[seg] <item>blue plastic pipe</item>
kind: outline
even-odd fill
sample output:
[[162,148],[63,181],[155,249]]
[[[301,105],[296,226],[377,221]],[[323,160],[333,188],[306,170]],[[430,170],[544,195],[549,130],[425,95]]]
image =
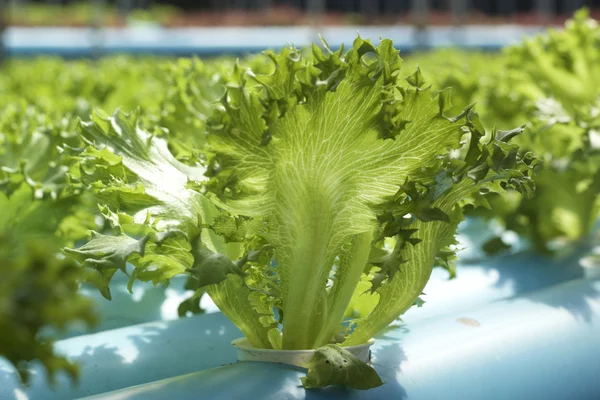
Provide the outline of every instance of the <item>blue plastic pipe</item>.
[[[415,39],[415,29],[409,26],[397,25],[387,26],[323,26],[316,30],[310,27],[293,26],[289,27],[201,27],[168,29],[149,26],[130,28],[105,28],[99,32],[103,39],[102,48],[97,48],[93,42],[94,32],[88,28],[53,27],[54,28],[8,27],[4,34],[6,53],[11,56],[31,56],[47,54],[69,57],[81,57],[90,56],[100,51],[104,54],[144,54],[188,56],[193,55],[210,56],[228,54],[249,54],[271,49],[280,49],[287,43],[293,43],[299,47],[310,46],[311,42],[319,43],[317,33],[322,34],[334,50],[343,44],[351,45],[359,30],[362,37],[371,38],[376,44],[380,37],[393,39],[396,46],[404,52],[419,49],[419,43]],[[459,42],[455,41],[454,27],[429,27],[427,31],[427,45],[431,47],[462,47],[483,50],[497,50],[510,43],[515,42],[540,31],[542,27],[527,27],[511,25],[489,27],[485,26],[465,26]],[[418,4],[425,0],[417,0]]]
[[582,278],[584,274],[580,261],[593,247],[589,244],[582,244],[567,248],[553,258],[541,256],[533,253],[518,253],[500,257],[495,257],[477,261],[461,261],[457,267],[457,279],[448,280],[448,273],[441,269],[435,269],[424,291],[425,306],[418,308],[411,308],[402,316],[402,320],[409,323],[458,311],[475,306],[522,295],[571,280]]
[[19,385],[15,371],[5,360],[0,359],[0,400],[60,400],[73,399],[175,376],[209,368],[213,368],[235,360],[235,351],[230,345],[231,341],[241,336],[241,332],[227,319],[220,312],[197,317],[164,322],[148,323],[94,334],[75,337],[56,342],[56,350],[81,365],[79,386],[74,387],[66,376],[60,375],[55,389],[49,388],[43,370],[37,364],[33,369],[30,387],[25,388]]
[[[56,349],[82,365],[80,387],[72,389],[68,379],[59,379],[56,392],[48,389],[42,369],[35,367],[32,387],[22,391],[33,399],[69,399],[106,392],[215,367],[235,361],[235,353],[228,343],[242,334],[222,314],[212,314],[177,320],[139,325],[58,341]],[[552,260],[529,254],[517,254],[459,266],[459,278],[450,281],[446,272],[440,269],[435,270],[425,292],[426,303],[423,307],[410,309],[403,317],[404,322],[410,325],[420,323],[442,315],[455,313],[484,304],[527,294],[542,288],[584,276],[578,260],[589,249],[583,248],[573,250],[565,256]],[[152,316],[152,308],[145,301],[137,302],[129,301],[124,297],[124,303],[109,303],[111,315],[115,318],[119,314],[139,318]],[[21,399],[15,396],[15,390],[20,391],[15,374],[12,368],[0,360],[0,400]],[[132,296],[124,292],[122,296]],[[117,321],[127,321],[123,317]]]
[[[92,300],[94,304],[93,308],[98,317],[99,323],[92,328],[81,325],[71,325],[66,332],[56,333],[54,337],[63,339],[86,334],[94,333],[156,321],[167,321],[178,319],[178,306],[186,297],[191,296],[192,292],[186,293],[184,287],[186,276],[177,276],[172,279],[168,288],[163,285],[153,286],[151,282],[145,282],[137,281],[133,286],[133,294],[127,290],[128,277],[119,270],[111,282],[111,290],[112,300],[106,300],[94,286],[86,285],[81,289],[82,293]],[[201,305],[206,313],[218,312],[218,308],[209,299],[206,294],[201,301]]]
[[384,386],[366,391],[357,391],[334,387],[306,392],[299,384],[303,372],[283,365],[263,363],[238,363],[100,395],[89,399],[157,400],[162,399],[274,399],[442,399],[446,400],[461,399],[542,399],[600,399],[600,281],[576,280],[531,294],[472,309],[467,306],[462,310],[436,319],[407,325],[378,338],[373,348],[374,365],[385,382]]
[[184,276],[174,278],[168,288],[162,285],[153,286],[151,282],[136,282],[133,286],[133,294],[127,290],[128,277],[119,270],[111,282],[111,292],[112,300],[105,299],[96,288],[90,285],[85,285],[80,291],[94,302],[94,310],[98,316],[99,322],[93,329],[84,326],[72,325],[66,332],[59,334],[63,339],[84,334],[95,333],[148,322],[178,319],[177,309],[178,305],[184,298],[184,287],[185,280]]

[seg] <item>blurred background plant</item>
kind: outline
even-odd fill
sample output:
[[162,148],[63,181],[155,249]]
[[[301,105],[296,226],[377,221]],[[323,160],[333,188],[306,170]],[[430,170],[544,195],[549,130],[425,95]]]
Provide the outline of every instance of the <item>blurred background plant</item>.
[[[457,108],[476,102],[484,123],[488,128],[509,129],[525,123],[528,131],[514,140],[523,150],[532,152],[544,162],[536,170],[536,190],[532,198],[526,199],[516,194],[506,199],[491,199],[491,210],[475,209],[470,214],[500,222],[505,229],[513,231],[530,240],[536,250],[547,253],[568,241],[578,240],[589,234],[598,219],[600,186],[600,158],[598,138],[600,126],[600,62],[600,30],[596,21],[590,18],[588,10],[582,9],[566,22],[564,30],[550,30],[505,49],[499,54],[470,53],[460,50],[446,50],[411,56],[409,62],[421,64],[427,78],[440,88],[452,87],[452,99]],[[493,237],[484,247],[489,253],[506,249],[507,245],[498,237]]]

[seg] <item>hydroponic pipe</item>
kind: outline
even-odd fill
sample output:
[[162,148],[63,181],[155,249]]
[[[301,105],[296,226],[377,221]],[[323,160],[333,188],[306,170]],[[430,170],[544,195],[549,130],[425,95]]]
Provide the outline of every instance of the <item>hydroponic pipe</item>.
[[448,280],[448,273],[441,269],[434,269],[431,278],[424,290],[425,305],[420,308],[411,308],[402,317],[403,321],[410,323],[440,315],[456,312],[468,307],[472,307],[504,299],[518,296],[568,281],[584,277],[584,269],[581,265],[581,259],[591,251],[592,245],[582,243],[565,249],[553,258],[529,252],[512,254],[501,257],[494,257],[477,261],[459,261],[457,268],[457,279]]
[[405,326],[379,337],[373,347],[374,365],[385,382],[383,386],[366,391],[354,391],[335,387],[306,392],[299,384],[303,372],[283,365],[251,362],[238,363],[93,397],[94,400],[102,399],[155,400],[169,398],[181,400],[202,398],[211,399],[396,399],[546,399],[600,399],[600,281],[576,280],[531,294],[474,309],[465,306],[462,312]]
[[[40,369],[36,369],[31,388],[23,391],[33,399],[41,398],[46,399],[71,398],[114,390],[214,367],[235,361],[235,353],[228,343],[241,334],[222,314],[197,316],[193,318],[139,325],[70,339],[57,342],[57,348],[71,359],[82,365],[80,386],[73,389],[67,379],[58,381],[57,391],[50,390]],[[460,266],[458,279],[449,281],[447,272],[436,268],[425,290],[425,303],[424,307],[411,309],[402,317],[407,324],[416,324],[423,320],[527,293],[583,276],[583,270],[579,264],[579,259],[588,249],[582,248],[571,252],[569,256],[552,260],[529,254],[517,254]],[[126,321],[129,315],[139,319],[155,315],[147,309],[148,299],[144,297],[139,303],[131,301],[120,301],[115,290],[113,303],[100,298],[99,302],[111,306],[104,312],[115,322],[120,312],[123,317],[120,321]],[[0,399],[17,399],[14,394],[19,388],[14,370],[0,360]],[[214,332],[225,332],[217,337]]]
[[82,397],[196,371],[219,366],[223,364],[235,361],[235,350],[229,345],[232,340],[241,336],[241,332],[227,319],[220,312],[197,317],[164,322],[154,322],[57,341],[55,349],[80,365],[80,383],[74,388],[67,376],[59,375],[55,390],[50,388],[43,370],[37,365],[33,369],[30,386],[26,388],[18,384],[18,378],[12,366],[0,357],[0,400],[7,400],[62,400]]
[[[168,287],[161,285],[155,286],[150,282],[136,282],[133,286],[133,294],[127,289],[128,277],[119,270],[111,282],[111,301],[107,301],[96,288],[91,285],[86,285],[80,290],[94,302],[94,311],[98,314],[99,323],[91,330],[85,326],[72,326],[66,332],[59,334],[60,339],[64,339],[85,334],[93,333],[155,321],[178,319],[177,307],[185,299],[184,289],[185,277],[174,277]],[[216,307],[206,311],[214,312]]]

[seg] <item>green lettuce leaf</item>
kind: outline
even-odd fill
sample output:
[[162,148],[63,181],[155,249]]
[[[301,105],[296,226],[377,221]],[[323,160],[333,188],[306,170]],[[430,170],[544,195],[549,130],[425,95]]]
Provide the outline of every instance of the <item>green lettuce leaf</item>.
[[46,369],[50,383],[54,383],[54,376],[59,371],[64,371],[77,379],[77,367],[63,356],[54,352],[52,337],[41,335],[45,329],[52,328],[62,332],[73,322],[83,322],[93,326],[95,319],[90,300],[78,292],[79,284],[85,277],[85,272],[73,262],[65,259],[59,254],[60,242],[55,234],[62,220],[76,205],[76,199],[68,198],[52,201],[35,199],[34,189],[23,183],[10,196],[0,191],[0,207],[3,211],[0,217],[0,318],[0,354],[13,364],[24,382],[28,381],[31,362],[39,360]]
[[[454,234],[465,204],[478,202],[483,192],[500,192],[509,187],[528,193],[531,189],[532,156],[519,156],[517,146],[506,143],[522,130],[485,133],[471,105],[455,117],[447,117],[450,106],[446,92],[440,94],[427,87],[419,70],[407,77],[408,87],[399,72],[401,61],[391,42],[384,39],[378,47],[358,37],[349,53],[313,47],[313,58],[306,59],[295,48],[286,48],[280,54],[269,53],[276,66],[273,73],[264,75],[236,65],[226,97],[209,123],[207,196],[235,218],[246,221],[246,241],[273,247],[273,259],[265,261],[261,268],[270,273],[267,286],[248,284],[254,290],[261,291],[280,317],[282,349],[315,349],[337,340],[349,345],[362,344],[384,329],[417,301],[435,264],[449,264],[453,258]],[[366,291],[371,293],[366,309],[350,311],[353,301]],[[455,150],[461,147],[465,136],[469,142],[468,151],[460,158]],[[343,316],[360,315],[347,326]]]
[[308,373],[306,377],[301,378],[302,383],[305,388],[310,389],[320,388],[334,384],[342,385],[348,388],[363,390],[381,386],[383,383],[375,370],[369,365],[363,362],[351,353],[339,346],[333,345],[327,345],[317,349],[315,355],[308,365]]
[[[490,196],[491,207],[469,210],[469,214],[500,222],[507,230],[516,232],[538,252],[552,253],[558,244],[579,240],[589,234],[598,218],[599,189],[597,180],[599,164],[598,133],[600,129],[600,93],[598,89],[600,82],[600,29],[596,20],[590,19],[588,9],[581,9],[559,30],[551,29],[508,48],[494,57],[457,51],[434,52],[428,55],[416,55],[415,59],[424,69],[424,75],[440,87],[453,86],[452,97],[453,103],[461,105],[476,101],[484,116],[483,125],[507,129],[518,124],[527,124],[527,133],[513,139],[523,152],[533,152],[541,161],[536,168],[536,191],[531,197],[525,198],[515,191],[508,196]],[[491,251],[504,249],[508,246],[499,238],[493,238],[483,249]]]
[[101,207],[101,213],[115,230],[114,235],[95,233],[82,247],[65,249],[67,253],[92,271],[87,280],[96,285],[104,296],[110,300],[110,280],[118,269],[124,270],[128,262],[135,268],[130,276],[130,290],[136,279],[166,284],[176,275],[187,274],[190,280],[188,287],[201,292],[207,291],[222,311],[237,324],[255,346],[270,346],[267,333],[272,324],[263,325],[254,307],[247,301],[238,304],[232,297],[241,296],[250,297],[250,289],[242,283],[240,266],[248,263],[248,256],[239,244],[228,243],[211,229],[219,211],[205,196],[195,190],[205,179],[205,167],[186,165],[176,159],[169,151],[167,143],[162,137],[150,134],[141,128],[138,113],[126,113],[117,111],[111,118],[98,110],[89,122],[81,122],[80,133],[89,146],[76,155],[77,167],[71,178],[73,185],[79,185],[81,189],[94,194]]
[[[455,208],[472,194],[497,181],[523,188],[529,184],[529,167],[517,156],[516,147],[495,139],[486,145],[479,144],[482,129],[470,107],[458,118],[445,118],[448,103],[425,85],[419,71],[408,77],[409,87],[400,86],[399,68],[401,61],[389,40],[376,47],[359,38],[348,53],[313,50],[314,62],[306,60],[293,48],[271,55],[276,64],[275,73],[265,76],[238,67],[234,72],[238,83],[228,85],[228,95],[212,120],[208,141],[211,155],[209,169],[213,176],[207,186],[217,204],[234,215],[252,219],[259,228],[254,232],[274,248],[277,279],[273,293],[279,293],[283,323],[283,349],[315,348],[328,343],[338,330],[349,303],[367,265],[372,246],[378,247],[385,236],[398,237],[398,245],[377,268],[373,281],[380,296],[379,304],[348,339],[351,344],[364,343],[412,305],[426,283],[439,250],[452,245],[454,229],[461,215]],[[387,218],[391,212],[395,220],[411,214],[404,226],[398,221],[392,233],[377,237],[378,217]],[[474,145],[465,160],[451,159],[449,149],[459,149],[464,132],[471,132]],[[427,244],[410,241],[406,231],[418,232]],[[374,55],[371,63],[364,57],[367,53]]]
[[201,151],[205,143],[206,135],[205,123],[212,113],[215,101],[223,95],[224,89],[223,77],[213,65],[205,63],[195,57],[191,59],[180,59],[168,66],[166,73],[168,80],[168,86],[166,95],[161,105],[162,109],[157,124],[168,130],[168,143],[171,150],[178,159],[186,161],[196,161],[201,155]]
[[[318,349],[335,343],[362,344],[385,329],[412,305],[416,304],[435,264],[452,270],[455,242],[454,235],[465,205],[485,203],[483,195],[511,189],[529,194],[534,158],[519,154],[517,145],[507,143],[522,130],[485,132],[471,104],[456,116],[452,114],[448,91],[434,91],[419,70],[405,77],[400,70],[402,60],[389,39],[376,46],[358,37],[349,51],[313,47],[310,57],[289,46],[279,53],[267,52],[271,67],[253,59],[248,68],[236,63],[226,81],[226,90],[207,122],[206,147],[200,140],[191,151],[201,153],[202,165],[194,164],[192,157],[183,163],[172,154],[165,136],[160,128],[143,128],[137,113],[116,112],[111,118],[99,111],[79,127],[88,146],[74,157],[71,184],[97,197],[102,215],[113,227],[114,235],[95,233],[85,245],[66,251],[94,272],[92,280],[109,297],[108,282],[116,270],[132,264],[131,283],[137,279],[166,283],[175,275],[187,274],[188,284],[198,295],[206,291],[256,348],[293,349]],[[365,389],[382,383],[370,367],[350,358],[338,347],[324,347],[312,366],[304,385],[314,387],[337,383]],[[352,366],[338,373],[327,369],[327,359],[351,361]],[[370,296],[364,307],[356,309],[363,296]]]

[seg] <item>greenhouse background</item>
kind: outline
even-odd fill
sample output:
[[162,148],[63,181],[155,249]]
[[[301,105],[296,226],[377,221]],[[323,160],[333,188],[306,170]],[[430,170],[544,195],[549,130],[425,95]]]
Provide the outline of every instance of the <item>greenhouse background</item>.
[[85,2],[69,1],[39,2],[20,0],[2,2],[4,52],[9,55],[57,54],[68,57],[91,56],[124,52],[175,55],[217,55],[222,53],[235,54],[260,51],[265,48],[280,48],[286,43],[302,46],[313,42],[318,34],[324,34],[335,47],[352,37],[357,30],[367,37],[376,38],[380,36],[391,38],[405,51],[421,48],[456,46],[495,50],[550,25],[560,25],[572,12],[585,5],[598,6],[599,2],[578,0],[494,1],[444,0],[393,0],[331,1],[321,0],[291,1],[259,0],[153,2],[149,1],[95,1]]
[[600,399],[600,54],[600,0],[334,0],[44,1],[0,0],[0,400],[125,399]]

